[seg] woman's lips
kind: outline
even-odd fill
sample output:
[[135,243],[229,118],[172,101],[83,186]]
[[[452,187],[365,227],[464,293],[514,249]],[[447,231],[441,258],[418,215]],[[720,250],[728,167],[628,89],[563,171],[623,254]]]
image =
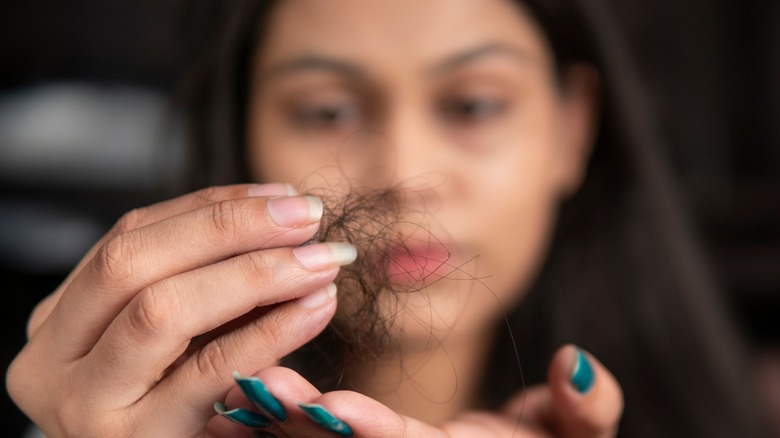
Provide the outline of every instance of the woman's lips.
[[413,284],[422,282],[435,274],[436,278],[445,275],[443,266],[447,265],[452,255],[452,250],[446,245],[437,241],[429,242],[410,241],[402,245],[398,245],[390,249],[386,255],[384,262],[386,273],[390,282],[394,284]]

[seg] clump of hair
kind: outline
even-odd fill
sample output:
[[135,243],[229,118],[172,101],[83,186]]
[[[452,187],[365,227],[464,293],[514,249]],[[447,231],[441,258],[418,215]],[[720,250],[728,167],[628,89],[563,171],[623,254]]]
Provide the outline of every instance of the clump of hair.
[[[306,191],[322,198],[324,211],[319,230],[311,241],[347,241],[358,247],[358,255],[356,261],[342,268],[336,282],[339,289],[339,310],[330,324],[319,336],[284,360],[286,364],[297,369],[314,383],[325,389],[349,387],[349,382],[343,381],[344,371],[354,362],[376,361],[400,355],[401,351],[393,332],[394,317],[399,311],[398,295],[423,290],[430,272],[423,269],[411,272],[402,286],[397,285],[385,267],[394,262],[391,256],[407,250],[408,230],[414,230],[418,240],[421,230],[430,245],[443,245],[425,226],[425,212],[415,211],[405,206],[406,197],[414,194],[395,189],[347,188],[342,191],[333,187]],[[447,260],[435,261],[443,265]]]

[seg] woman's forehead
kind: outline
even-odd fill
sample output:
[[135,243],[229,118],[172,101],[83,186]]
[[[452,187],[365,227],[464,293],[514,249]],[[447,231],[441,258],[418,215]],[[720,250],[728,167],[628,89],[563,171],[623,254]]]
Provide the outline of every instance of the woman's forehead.
[[271,15],[258,66],[263,71],[294,58],[309,57],[328,57],[366,65],[388,64],[397,67],[431,67],[452,57],[486,46],[506,46],[523,53],[527,58],[548,59],[546,45],[533,21],[514,1],[501,0],[289,0],[280,2]]

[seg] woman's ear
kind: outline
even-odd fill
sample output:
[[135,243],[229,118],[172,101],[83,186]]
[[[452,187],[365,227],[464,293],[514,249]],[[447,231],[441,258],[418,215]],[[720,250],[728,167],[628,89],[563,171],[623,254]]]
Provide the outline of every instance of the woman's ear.
[[568,68],[562,78],[562,123],[560,167],[561,194],[563,198],[570,196],[578,190],[584,177],[591,152],[595,141],[600,113],[600,82],[598,72],[592,67],[581,63]]

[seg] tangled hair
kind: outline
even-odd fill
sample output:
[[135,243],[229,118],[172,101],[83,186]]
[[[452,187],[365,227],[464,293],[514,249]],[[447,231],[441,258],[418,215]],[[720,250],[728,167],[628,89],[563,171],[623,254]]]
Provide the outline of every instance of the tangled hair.
[[[766,436],[763,417],[750,383],[745,345],[704,263],[675,180],[663,158],[664,145],[618,24],[605,0],[519,0],[515,3],[536,21],[549,44],[561,79],[574,64],[589,64],[599,73],[602,87],[602,118],[586,177],[579,192],[562,204],[547,259],[528,295],[509,315],[511,330],[499,335],[489,360],[490,372],[483,376],[481,399],[487,409],[499,406],[523,386],[523,379],[518,375],[512,338],[517,339],[527,383],[544,382],[549,358],[562,343],[573,342],[592,352],[611,370],[623,387],[627,407],[618,434],[633,437],[751,437]],[[247,97],[251,83],[249,66],[275,2],[256,0],[197,0],[193,9],[202,25],[193,29],[202,39],[191,75],[183,83],[183,100],[195,145],[191,156],[194,187],[249,180],[246,157]],[[361,317],[339,319],[316,341],[287,359],[287,363],[333,381],[322,389],[337,387],[344,363],[323,363],[322,358],[364,354],[363,345],[381,345],[385,351],[392,351],[385,314],[378,309],[387,280],[376,266],[376,255],[361,259],[341,276],[342,287],[363,291],[349,294],[358,301],[345,306]],[[392,225],[403,205],[397,193],[356,190],[335,203],[324,193],[328,210],[319,239],[345,239],[374,249],[363,254],[387,254],[387,243],[396,240]]]
[[[447,271],[458,268],[439,269],[447,266],[450,255],[445,246],[427,227],[426,212],[408,206],[405,202],[409,196],[417,196],[414,192],[398,188],[342,187],[328,186],[306,190],[307,194],[318,196],[323,202],[324,211],[318,232],[308,243],[342,241],[352,243],[358,250],[358,257],[352,264],[342,267],[336,281],[339,291],[339,311],[323,333],[284,361],[286,365],[296,368],[322,388],[348,387],[350,383],[342,380],[345,371],[354,363],[376,363],[380,361],[400,359],[403,353],[399,344],[395,324],[397,316],[405,310],[399,297],[405,294],[421,293],[432,283],[447,277]],[[437,254],[447,254],[443,258],[417,254],[408,244],[411,240],[415,247],[435,248]],[[402,263],[395,258],[399,255],[405,259]]]
[[340,292],[339,299],[339,309],[349,309],[349,312],[340,311],[325,331],[309,346],[319,348],[323,353],[322,358],[332,370],[312,369],[308,374],[318,373],[320,380],[334,375],[333,370],[339,370],[338,375],[356,358],[380,358],[391,349],[390,325],[392,321],[380,313],[379,301],[384,292],[390,285],[387,271],[381,267],[390,253],[390,245],[401,240],[401,233],[395,225],[401,220],[401,204],[397,195],[389,190],[360,189],[350,191],[342,196],[330,192],[318,191],[318,196],[323,199],[324,211],[319,231],[315,237],[317,241],[348,241],[358,248],[358,258],[350,265],[343,267],[336,281]]
[[[395,226],[401,219],[401,204],[393,191],[364,189],[351,191],[344,196],[321,196],[325,207],[320,230],[315,238],[319,241],[348,241],[358,248],[358,257],[352,264],[342,268],[336,282],[341,292],[339,300],[341,309],[349,309],[348,313],[340,312],[329,327],[334,339],[342,340],[341,356],[343,361],[356,357],[379,357],[390,348],[390,320],[380,314],[379,301],[383,291],[390,289],[390,280],[386,270],[382,268],[390,252],[389,246],[402,239],[401,233]],[[327,357],[332,360],[333,347]]]

